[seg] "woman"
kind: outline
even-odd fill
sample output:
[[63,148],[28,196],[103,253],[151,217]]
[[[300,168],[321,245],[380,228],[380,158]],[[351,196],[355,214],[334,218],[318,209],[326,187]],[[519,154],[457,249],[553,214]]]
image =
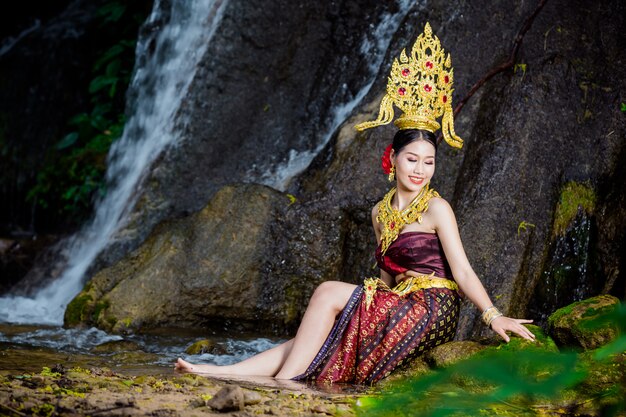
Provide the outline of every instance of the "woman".
[[493,305],[465,255],[454,214],[448,202],[429,186],[435,171],[435,156],[437,144],[434,132],[440,128],[436,118],[443,115],[443,138],[454,147],[461,147],[463,141],[454,134],[451,105],[452,71],[450,62],[427,23],[424,33],[418,37],[409,59],[403,50],[399,60],[394,62],[378,120],[357,125],[357,131],[391,122],[394,103],[404,114],[394,122],[400,128],[383,157],[383,169],[396,184],[372,210],[372,221],[378,244],[376,258],[380,269],[380,277],[367,279],[359,286],[337,281],[324,282],[314,292],[295,337],[280,345],[236,364],[226,366],[194,365],[179,358],[175,366],[180,371],[204,373],[216,375],[237,375],[272,376],[278,379],[315,380],[329,382],[373,383],[386,376],[400,365],[441,343],[452,340],[458,320],[460,289],[479,309],[486,324],[508,342],[508,331],[532,341],[535,336],[521,324],[533,321],[504,317]]

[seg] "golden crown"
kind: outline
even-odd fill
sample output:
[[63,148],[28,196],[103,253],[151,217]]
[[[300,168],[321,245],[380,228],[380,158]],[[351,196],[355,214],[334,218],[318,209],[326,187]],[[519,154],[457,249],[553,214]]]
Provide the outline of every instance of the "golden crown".
[[390,123],[394,116],[393,103],[404,113],[393,123],[400,129],[422,129],[434,133],[441,127],[436,119],[443,115],[442,122],[442,130],[443,136],[447,143],[456,148],[461,148],[464,141],[455,134],[453,123],[452,94],[453,76],[450,55],[446,55],[438,38],[433,35],[430,25],[426,23],[424,32],[419,35],[412,48],[409,58],[404,49],[398,58],[394,60],[387,84],[387,92],[381,101],[379,115],[375,121],[363,122],[354,127],[359,131]]

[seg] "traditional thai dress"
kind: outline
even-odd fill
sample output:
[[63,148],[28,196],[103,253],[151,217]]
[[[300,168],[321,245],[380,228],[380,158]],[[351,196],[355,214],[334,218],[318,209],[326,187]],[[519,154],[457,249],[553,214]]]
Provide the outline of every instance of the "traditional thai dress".
[[306,371],[293,379],[298,380],[314,380],[327,383],[340,382],[363,384],[371,384],[390,374],[394,369],[440,344],[452,340],[457,326],[459,310],[459,295],[437,234],[412,231],[401,233],[383,255],[380,244],[376,251],[377,265],[394,277],[409,270],[417,272],[421,276],[408,278],[390,289],[380,278],[369,278],[356,288],[345,306],[322,347]]

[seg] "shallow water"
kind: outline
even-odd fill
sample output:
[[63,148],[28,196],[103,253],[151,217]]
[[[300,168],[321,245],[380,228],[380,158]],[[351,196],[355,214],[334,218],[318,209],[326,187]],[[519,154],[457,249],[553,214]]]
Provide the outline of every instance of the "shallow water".
[[[83,355],[93,356],[104,359],[115,356],[117,360],[112,361],[112,366],[120,363],[118,352],[102,354],[94,354],[91,349],[106,342],[121,340],[131,341],[137,343],[141,352],[147,353],[138,362],[131,359],[122,365],[126,368],[134,364],[141,364],[141,369],[148,367],[169,371],[178,357],[196,363],[211,363],[221,365],[227,365],[247,358],[257,353],[271,348],[285,341],[284,339],[263,337],[259,335],[247,334],[239,335],[235,338],[222,335],[212,335],[198,332],[164,329],[147,334],[127,335],[112,335],[96,328],[84,329],[66,329],[56,326],[41,326],[0,323],[0,343],[4,348],[25,349],[39,348],[60,354]],[[223,348],[226,353],[222,355],[205,354],[199,355],[188,355],[184,350],[197,340],[210,339]],[[3,360],[0,356],[0,369],[7,369]],[[42,363],[41,366],[50,366],[54,364]]]

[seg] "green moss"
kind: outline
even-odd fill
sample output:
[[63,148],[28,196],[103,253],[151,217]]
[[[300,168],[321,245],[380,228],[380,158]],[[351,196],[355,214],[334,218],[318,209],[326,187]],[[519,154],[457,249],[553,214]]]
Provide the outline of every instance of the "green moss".
[[101,313],[110,307],[110,302],[107,300],[103,300],[105,301],[100,301],[96,303],[92,317],[93,323],[97,323]]
[[[285,313],[284,317],[285,324],[289,325],[296,321],[299,317],[300,310],[302,302],[301,297],[302,297],[301,290],[297,285],[288,285],[285,289]],[[290,282],[293,283],[299,282],[294,276]]]
[[56,409],[53,405],[46,403],[45,403],[38,406],[36,406],[32,407],[30,411],[34,415],[39,416],[48,417],[52,416]]
[[93,299],[91,295],[82,292],[78,296],[73,299],[68,305],[66,309],[64,319],[66,325],[73,326],[77,325],[83,322],[88,316],[88,312],[91,306],[91,302]]
[[503,342],[496,346],[490,346],[477,354],[479,356],[488,356],[496,352],[509,353],[527,349],[551,352],[558,352],[559,350],[553,339],[546,335],[541,327],[534,325],[526,324],[525,326],[534,334],[536,338],[534,342],[515,336],[511,337],[509,343]]
[[61,374],[57,372],[53,372],[49,367],[43,367],[41,372],[40,373],[41,376],[46,376],[54,378],[57,378],[61,376]]
[[581,315],[581,318],[586,318],[597,317],[598,315],[602,315],[614,309],[615,305],[611,303],[602,305],[600,303],[603,296],[598,296],[575,302],[557,310],[548,318],[548,324],[553,325],[567,316],[572,314],[576,310],[586,309]]
[[594,191],[589,183],[579,183],[573,181],[566,183],[562,190],[559,201],[555,212],[554,231],[554,235],[564,235],[565,231],[577,215],[579,207],[590,216],[594,211],[597,198]]
[[602,318],[615,310],[619,300],[609,295],[601,295],[567,305],[555,312],[548,318],[548,327],[551,334],[560,343],[576,348],[593,349],[609,342],[619,334],[616,324],[605,320],[602,324]]

